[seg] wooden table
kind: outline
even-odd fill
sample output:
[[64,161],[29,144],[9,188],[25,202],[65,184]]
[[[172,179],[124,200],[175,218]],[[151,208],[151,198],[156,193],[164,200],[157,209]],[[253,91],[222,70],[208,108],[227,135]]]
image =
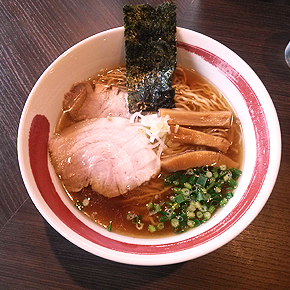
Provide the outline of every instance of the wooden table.
[[[210,36],[230,48],[246,61],[262,80],[271,96],[277,111],[282,131],[283,153],[277,182],[267,203],[255,220],[236,238],[218,250],[198,259],[175,265],[148,267],[125,265],[105,260],[80,249],[65,239],[46,222],[35,208],[23,184],[18,165],[16,146],[18,125],[22,109],[32,87],[41,74],[52,61],[71,46],[87,37],[104,30],[123,25],[123,4],[136,4],[142,1],[126,0],[122,1],[114,0],[99,1],[85,0],[72,1],[66,0],[16,0],[12,1],[0,0],[0,95],[0,125],[1,129],[0,146],[0,188],[0,289],[290,289],[290,216],[289,195],[290,125],[289,111],[290,105],[290,70],[284,61],[284,50],[290,38],[290,8],[289,1],[225,0],[177,0],[177,26],[188,28]],[[146,1],[151,4],[156,4],[162,1]]]

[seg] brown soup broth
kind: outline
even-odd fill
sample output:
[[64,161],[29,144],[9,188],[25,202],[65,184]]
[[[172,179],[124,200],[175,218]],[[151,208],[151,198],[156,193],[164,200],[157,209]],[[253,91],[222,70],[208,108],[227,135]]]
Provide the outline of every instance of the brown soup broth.
[[[68,195],[72,198],[73,202],[82,201],[87,197],[90,201],[88,206],[84,207],[82,211],[97,224],[107,229],[111,219],[112,221],[112,232],[132,237],[145,238],[168,236],[172,234],[172,228],[170,224],[166,224],[162,231],[155,232],[153,236],[147,229],[150,224],[152,224],[152,220],[147,219],[148,211],[146,207],[146,204],[151,201],[155,203],[158,203],[169,198],[171,192],[170,187],[167,193],[159,195],[157,194],[147,198],[142,197],[144,193],[143,190],[146,189],[147,183],[133,190],[125,195],[113,198],[108,198],[95,192],[89,187],[85,188],[79,192],[75,193],[71,192]],[[138,230],[131,220],[127,220],[127,214],[129,213],[137,214],[142,216],[142,223],[144,224],[142,229]],[[163,181],[159,176],[160,185],[163,186]],[[153,223],[157,224],[158,222],[155,217]]]
[[[173,195],[172,188],[165,186],[163,181],[164,173],[146,183],[122,196],[112,198],[108,198],[93,191],[90,186],[78,192],[67,192],[73,203],[80,202],[87,198],[89,200],[89,204],[83,207],[82,212],[100,226],[107,229],[112,220],[112,232],[128,236],[142,238],[152,238],[169,236],[174,234],[170,222],[164,222],[164,229],[152,233],[148,231],[148,226],[152,223],[156,225],[158,222],[157,218],[149,217],[146,204],[150,202],[157,203],[164,201],[168,201],[169,196]],[[243,144],[241,126],[230,105],[228,104],[229,109],[233,114],[233,119],[232,126],[229,133],[229,139],[231,145],[226,155],[238,163],[241,168],[243,157]],[[196,83],[205,83],[210,85],[214,91],[218,91],[197,73],[191,70],[185,70],[187,79],[187,84],[190,86]],[[127,213],[131,213],[142,216],[142,222],[144,225],[142,229],[137,229],[135,224],[133,224],[131,220],[127,220]],[[68,125],[61,122],[67,122],[67,118],[61,118],[58,127],[64,128]],[[148,192],[148,185],[154,184],[155,192]]]

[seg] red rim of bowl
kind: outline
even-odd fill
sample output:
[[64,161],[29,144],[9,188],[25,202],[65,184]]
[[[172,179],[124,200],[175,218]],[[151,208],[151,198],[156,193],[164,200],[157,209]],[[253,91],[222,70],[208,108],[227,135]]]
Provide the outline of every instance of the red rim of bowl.
[[[270,151],[270,143],[269,130],[264,111],[255,92],[243,77],[230,65],[225,61],[216,55],[202,48],[178,41],[178,48],[184,49],[201,57],[216,68],[231,81],[241,94],[248,108],[250,117],[254,127],[257,146],[256,147],[256,161],[252,176],[247,188],[237,205],[233,209],[223,220],[205,232],[179,242],[149,245],[138,244],[122,242],[102,235],[89,227],[77,218],[68,208],[60,198],[53,184],[48,168],[47,145],[49,134],[49,122],[45,116],[41,115],[36,115],[32,121],[29,134],[29,155],[32,172],[37,186],[42,197],[48,206],[63,223],[78,235],[91,242],[107,249],[125,253],[144,255],[167,254],[196,247],[216,238],[233,226],[244,215],[254,202],[261,189],[269,167]],[[263,131],[258,129],[263,127]]]

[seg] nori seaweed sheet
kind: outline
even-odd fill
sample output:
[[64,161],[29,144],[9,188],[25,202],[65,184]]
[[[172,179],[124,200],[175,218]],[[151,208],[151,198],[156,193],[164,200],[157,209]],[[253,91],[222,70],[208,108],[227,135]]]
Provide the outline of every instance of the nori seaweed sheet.
[[173,74],[176,66],[176,8],[175,4],[171,2],[167,2],[154,7],[148,4],[132,5],[125,5],[123,9],[124,13],[125,41],[126,63],[126,71],[129,109],[131,113],[138,111],[157,111],[159,107],[170,108],[174,107],[174,89],[171,87]]

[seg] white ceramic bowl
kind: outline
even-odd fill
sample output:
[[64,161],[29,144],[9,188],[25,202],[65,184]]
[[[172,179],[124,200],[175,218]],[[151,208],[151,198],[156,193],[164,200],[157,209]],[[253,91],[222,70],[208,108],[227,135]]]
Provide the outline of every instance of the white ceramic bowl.
[[47,142],[60,115],[63,96],[74,83],[92,76],[102,69],[115,67],[124,64],[124,29],[121,27],[103,32],[88,38],[72,47],[53,62],[38,80],[28,98],[21,117],[18,136],[18,153],[21,172],[28,192],[36,207],[47,221],[63,236],[78,246],[92,253],[104,258],[124,263],[142,265],[158,265],[175,263],[193,259],[208,253],[224,245],[240,233],[258,214],[267,200],[275,183],[280,164],[281,148],[281,140],[279,124],[275,109],[268,93],[259,78],[246,63],[227,47],[204,35],[179,27],[177,32],[178,46],[178,64],[189,68],[193,68],[220,89],[232,105],[241,122],[244,134],[244,159],[243,172],[234,196],[224,208],[213,218],[201,226],[180,235],[157,239],[139,239],[114,234],[96,225],[75,208],[65,193],[49,161],[47,151]]

